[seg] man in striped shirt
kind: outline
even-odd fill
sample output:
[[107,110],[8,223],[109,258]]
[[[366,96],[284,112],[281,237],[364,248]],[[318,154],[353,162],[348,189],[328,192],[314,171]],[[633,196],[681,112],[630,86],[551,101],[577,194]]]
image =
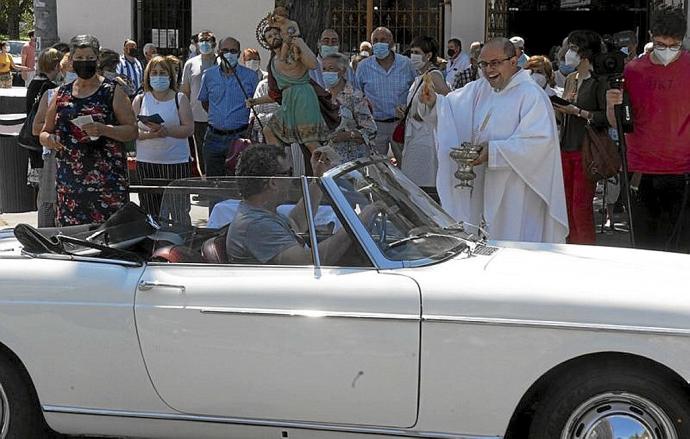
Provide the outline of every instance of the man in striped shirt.
[[133,85],[134,94],[128,97],[132,98],[142,89],[143,69],[141,62],[136,58],[137,52],[137,44],[135,41],[127,39],[124,44],[123,55],[120,57],[120,61],[116,69],[117,74],[127,78]]
[[378,129],[375,145],[376,151],[384,155],[388,153],[392,134],[397,123],[396,112],[396,107],[405,107],[409,90],[416,77],[416,70],[412,65],[410,59],[392,51],[394,44],[394,38],[390,30],[384,27],[379,27],[373,31],[371,38],[374,56],[370,56],[359,63],[356,72],[356,79],[357,85],[363,92],[373,108],[372,113],[375,119]]

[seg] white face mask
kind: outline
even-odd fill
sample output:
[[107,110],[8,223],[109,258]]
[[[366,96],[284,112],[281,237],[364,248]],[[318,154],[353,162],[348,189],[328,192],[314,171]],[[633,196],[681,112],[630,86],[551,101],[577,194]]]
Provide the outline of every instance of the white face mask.
[[575,68],[581,63],[581,57],[574,50],[570,49],[566,52],[565,59],[565,63],[569,66]]
[[245,66],[250,69],[256,71],[258,71],[260,67],[260,60],[248,60],[250,61],[246,61]]
[[531,76],[534,81],[542,88],[545,88],[547,84],[547,79],[545,75],[541,73],[533,73]]
[[412,63],[412,64],[418,71],[422,69],[426,63],[424,59],[424,56],[420,54],[413,53],[411,54],[410,55],[410,59]]
[[665,66],[671,64],[677,57],[680,53],[680,51],[673,51],[668,48],[664,49],[656,49],[655,47],[654,52],[655,57]]

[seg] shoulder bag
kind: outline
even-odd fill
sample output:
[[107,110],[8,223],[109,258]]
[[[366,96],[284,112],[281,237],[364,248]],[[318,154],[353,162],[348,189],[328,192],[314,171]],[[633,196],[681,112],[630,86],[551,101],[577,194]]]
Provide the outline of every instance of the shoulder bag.
[[584,169],[585,173],[590,180],[594,182],[618,175],[621,165],[621,157],[617,146],[614,141],[610,138],[606,130],[596,129],[589,123],[585,125],[585,134],[582,147],[582,156]]
[[[404,144],[405,138],[405,134],[406,122],[409,112],[414,101],[416,95],[419,90],[424,82],[423,74],[420,78],[419,84],[417,85],[409,102],[404,113],[403,118],[399,121],[394,130],[391,137],[392,141],[399,144]],[[424,74],[432,73],[430,71]]]

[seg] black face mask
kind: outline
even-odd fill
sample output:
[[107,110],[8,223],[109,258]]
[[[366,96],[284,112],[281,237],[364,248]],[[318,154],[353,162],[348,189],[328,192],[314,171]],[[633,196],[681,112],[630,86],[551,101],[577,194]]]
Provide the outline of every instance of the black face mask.
[[456,52],[452,49],[448,49],[447,51],[447,55],[452,58],[455,54]]
[[97,68],[97,60],[86,60],[84,61],[73,61],[72,63],[73,69],[79,78],[86,80],[92,78],[96,74]]
[[138,54],[138,50],[136,49],[131,49],[128,51],[128,55],[131,57],[136,57]]

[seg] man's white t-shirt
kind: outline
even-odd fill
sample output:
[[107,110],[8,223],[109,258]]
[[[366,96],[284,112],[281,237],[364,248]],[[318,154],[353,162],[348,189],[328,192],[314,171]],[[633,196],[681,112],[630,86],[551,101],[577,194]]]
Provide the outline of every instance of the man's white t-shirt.
[[208,122],[208,116],[201,103],[198,99],[199,92],[201,87],[201,80],[205,70],[215,65],[215,59],[203,60],[202,55],[198,55],[187,60],[183,68],[182,84],[189,84],[191,92],[190,95],[190,101],[195,122]]

